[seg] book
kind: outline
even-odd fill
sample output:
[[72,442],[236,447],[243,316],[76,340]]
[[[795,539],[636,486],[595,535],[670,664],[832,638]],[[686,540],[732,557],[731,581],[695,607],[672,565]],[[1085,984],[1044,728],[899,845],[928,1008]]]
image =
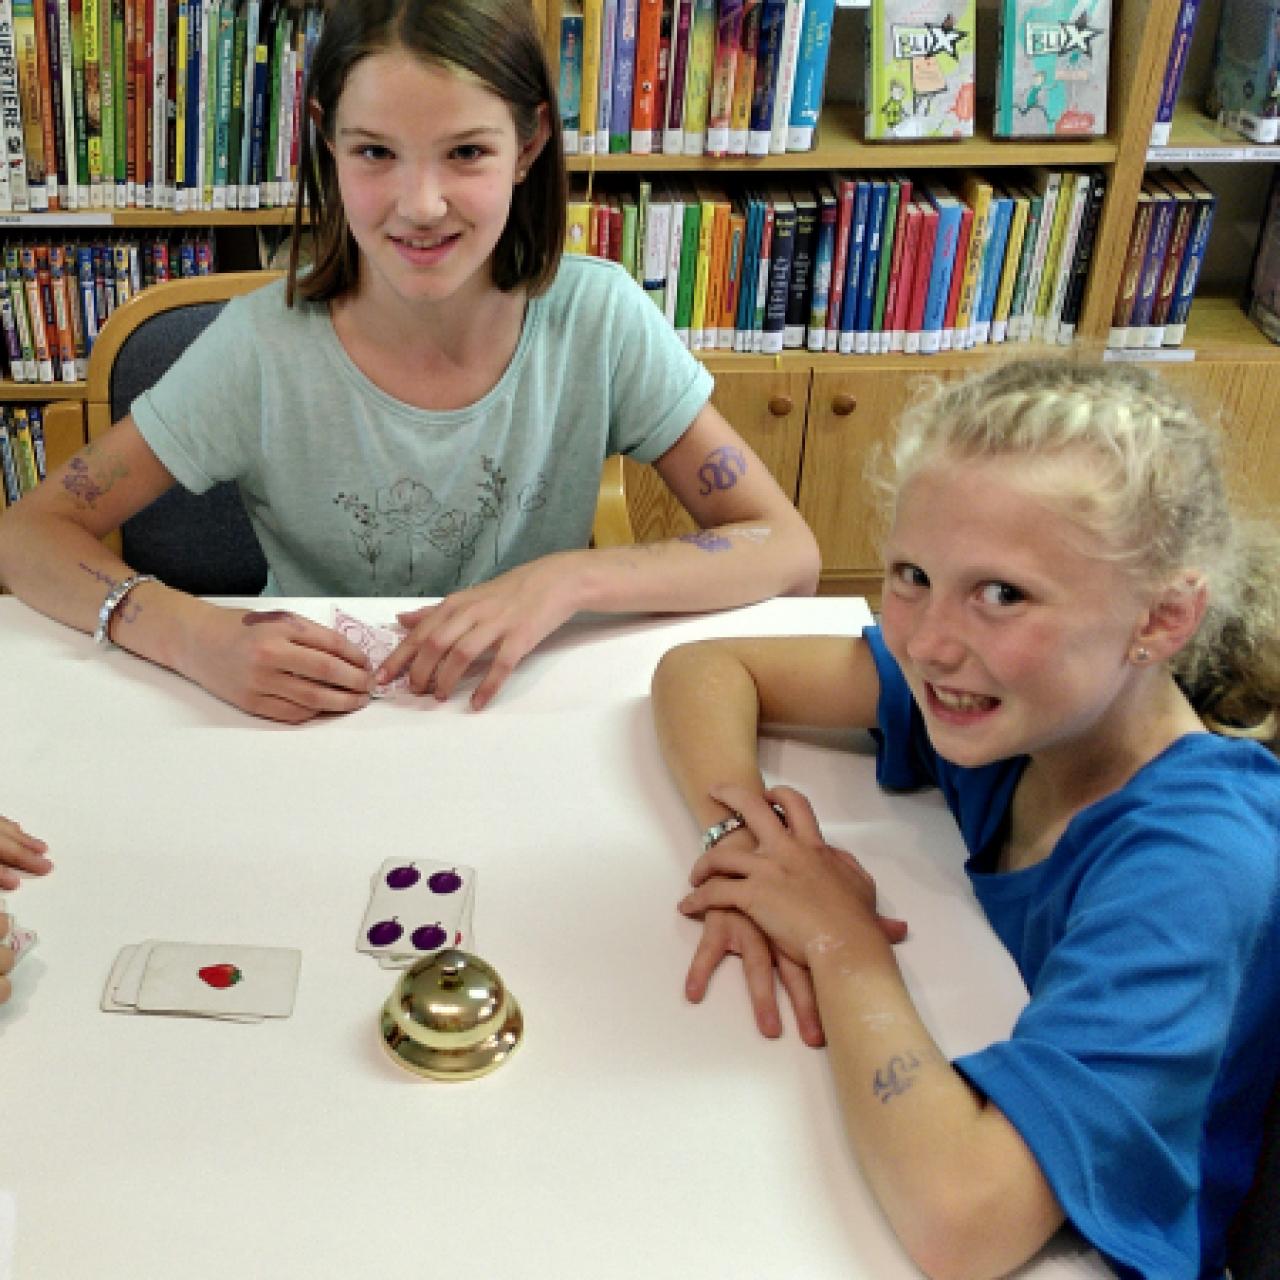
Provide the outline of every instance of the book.
[[829,181],[824,179],[819,182],[816,195],[818,210],[812,273],[812,285],[807,325],[806,348],[814,352],[825,351],[827,315],[835,254],[834,249],[839,207],[837,196]]
[[968,346],[986,345],[990,340],[998,290],[1003,277],[1015,201],[1010,195],[1000,189],[996,189],[990,210],[979,283],[977,288],[968,340]]
[[773,227],[768,274],[768,283],[761,334],[761,353],[776,354],[782,351],[796,230],[796,208],[787,191],[776,187],[768,193],[773,212]]
[[806,0],[786,0],[775,79],[769,145],[769,154],[784,154],[787,149],[787,138],[803,20],[803,14]]
[[961,196],[973,211],[973,220],[971,232],[971,250],[966,258],[956,319],[957,334],[954,344],[957,349],[964,349],[972,345],[969,329],[975,311],[988,237],[988,224],[994,193],[991,183],[976,174],[968,174],[961,184]]
[[578,145],[581,154],[594,154],[596,149],[596,121],[598,110],[598,94],[603,16],[603,0],[582,0],[582,66],[579,87],[580,96],[579,111],[580,120]]
[[754,79],[746,154],[754,156],[765,156],[769,154],[777,73],[782,51],[782,42],[788,0],[762,0]]
[[974,71],[974,0],[871,0],[866,52],[867,71],[866,136],[868,141],[972,136],[975,94]]
[[1144,183],[1136,198],[1134,215],[1117,291],[1107,345],[1111,348],[1126,348],[1129,344],[1129,326],[1150,235],[1153,207],[1153,195]]
[[17,39],[11,0],[0,0],[0,211],[26,212],[30,209],[21,92],[19,80]]
[[675,328],[683,243],[683,227],[685,212],[685,199],[681,188],[673,186],[669,191],[670,207],[670,223],[667,248],[667,262],[664,288],[663,309],[665,318]]
[[708,112],[708,122],[705,153],[711,156],[723,156],[729,154],[731,115],[735,77],[740,49],[743,18],[743,0],[720,0]]
[[677,334],[687,347],[692,345],[691,320],[693,308],[693,298],[701,233],[701,204],[692,188],[687,188],[682,198],[683,212],[681,227],[680,265],[677,287],[675,326]]
[[1151,146],[1162,146],[1168,144],[1174,111],[1181,89],[1201,0],[1180,0],[1174,35],[1162,82],[1162,87],[1150,140]]
[[17,462],[12,443],[8,411],[0,409],[0,488],[0,510],[17,502],[21,498],[22,488],[17,469]]
[[686,90],[689,44],[692,25],[694,0],[673,0],[673,9],[669,80],[663,141],[663,154],[681,155],[684,150],[684,107]]
[[656,141],[661,142],[661,120],[658,101],[660,42],[663,7],[662,0],[639,0],[631,128],[631,148],[635,154],[652,154]]
[[1052,239],[1059,208],[1059,195],[1063,182],[1062,171],[1038,169],[1032,175],[1034,186],[1040,199],[1040,215],[1021,310],[1019,341],[1028,341],[1034,336],[1035,320]]
[[929,270],[924,311],[921,328],[920,351],[927,355],[940,350],[952,275],[959,248],[959,239],[965,206],[944,186],[929,183],[924,190],[939,216],[932,261]]
[[895,177],[887,182],[887,200],[875,291],[875,301],[871,324],[870,354],[888,354],[892,327],[887,323],[889,280],[892,272],[898,269],[901,248],[899,238],[905,219],[905,211],[914,186],[909,178]]
[[991,324],[990,340],[994,344],[1002,343],[1006,340],[1020,266],[1022,262],[1023,248],[1030,223],[1031,199],[1027,193],[1013,188],[1009,193],[1013,203],[1010,227]]
[[1072,274],[1081,227],[1092,184],[1092,174],[1086,170],[1075,174],[1070,194],[1070,202],[1064,225],[1062,241],[1058,251],[1052,288],[1046,310],[1043,335],[1046,342],[1056,342],[1065,299]]
[[1152,199],[1151,225],[1129,322],[1128,346],[1142,348],[1158,345],[1159,336],[1151,333],[1150,317],[1153,311],[1176,209],[1174,197],[1158,179],[1150,175],[1143,181],[1143,189],[1150,192]]
[[729,244],[726,258],[725,279],[722,301],[717,348],[723,350],[732,350],[733,346],[738,299],[741,292],[745,259],[746,217],[739,200],[732,208],[729,220]]
[[608,151],[613,154],[630,152],[630,138],[634,91],[635,53],[638,18],[638,0],[618,0],[616,20]]
[[922,350],[924,319],[930,287],[940,219],[938,209],[930,199],[922,198],[917,203],[921,214],[918,247],[904,329],[903,349],[906,354],[916,354]]
[[810,314],[810,301],[819,217],[818,199],[814,191],[801,185],[791,190],[791,199],[796,211],[793,256],[783,338],[783,349],[800,349],[805,347],[807,325]]
[[728,155],[746,156],[749,136],[751,107],[753,99],[763,0],[743,0],[740,43],[736,59],[730,108]]
[[1164,328],[1171,310],[1180,268],[1189,243],[1191,226],[1195,218],[1196,196],[1169,171],[1160,171],[1155,175],[1174,200],[1175,205],[1168,243],[1161,269],[1144,345],[1151,349],[1163,345]]
[[963,340],[963,335],[957,336],[956,318],[958,313],[960,296],[970,255],[973,226],[973,210],[961,200],[960,205],[960,221],[955,243],[954,257],[950,265],[950,278],[947,288],[938,350],[959,349],[958,343]]
[[615,69],[618,11],[620,0],[601,0],[602,6],[601,32],[597,84],[597,101],[595,135],[595,154],[608,155],[610,146],[610,129],[613,99],[613,78]]
[[913,199],[903,201],[900,225],[895,245],[886,306],[886,327],[888,331],[888,346],[881,349],[891,352],[900,352],[904,349],[906,317],[910,304],[922,220],[919,202]]
[[216,104],[213,113],[213,138],[212,209],[217,210],[228,208],[228,184],[230,169],[231,100],[233,79],[234,27],[234,0],[224,0],[217,12],[216,37]]
[[[83,0],[68,0],[65,16],[65,29],[64,64],[71,67],[70,94],[73,109],[68,134],[74,136],[74,169],[78,208],[89,208],[91,203],[86,110],[84,44]],[[60,2],[60,24],[64,21]],[[64,72],[64,92],[67,86]]]
[[862,261],[857,288],[857,307],[854,325],[854,351],[857,355],[870,353],[876,289],[882,241],[888,203],[888,181],[878,177],[871,180],[868,198],[866,225],[863,237]]
[[736,308],[732,349],[741,352],[750,349],[753,328],[763,222],[763,201],[756,192],[747,189],[743,197],[746,220],[741,284]]
[[41,86],[41,124],[44,141],[47,209],[52,210],[62,209],[63,170],[65,159],[62,148],[60,122],[62,117],[60,59],[57,32],[57,9],[53,0],[34,0],[34,17],[37,67]]
[[1035,298],[1031,332],[1033,340],[1044,339],[1046,322],[1052,304],[1062,252],[1075,200],[1076,189],[1075,185],[1076,173],[1065,172],[1061,175],[1046,244],[1046,250]]
[[873,182],[869,179],[859,178],[854,186],[852,210],[849,224],[848,245],[840,304],[837,349],[840,354],[854,354],[856,347],[857,320],[865,241]]
[[1058,328],[1058,342],[1064,344],[1072,342],[1082,306],[1106,189],[1106,174],[1099,169],[1093,173],[1079,233],[1071,275]]
[[714,68],[717,26],[716,19],[716,0],[694,0],[692,19],[690,28],[684,106],[684,154],[701,155],[705,153],[710,101],[711,84]]
[[1213,221],[1216,204],[1215,194],[1190,170],[1177,171],[1176,177],[1195,197],[1196,209],[1189,235],[1189,241],[1180,266],[1173,300],[1165,323],[1162,342],[1164,346],[1179,346],[1184,341],[1187,320]]
[[852,233],[852,221],[858,183],[854,177],[840,176],[837,180],[837,225],[834,241],[832,271],[829,289],[829,302],[826,324],[825,351],[836,352],[838,348],[848,256]]
[[48,209],[48,199],[42,118],[42,89],[37,58],[35,12],[33,0],[12,0],[15,53],[21,100],[24,154],[27,172],[28,208],[39,213]]
[[1280,141],[1280,0],[1223,0],[1214,52],[1206,106],[1209,114],[1255,142],[1268,144]]
[[994,132],[997,137],[1060,137],[1104,135],[1106,131],[1111,19],[1111,0],[1000,0],[998,69],[996,82]]
[[797,61],[788,122],[786,150],[790,152],[805,152],[813,149],[816,129],[822,107],[832,34],[835,0],[806,0],[800,34]]
[[583,35],[583,11],[582,0],[564,0],[560,22],[559,67],[557,95],[565,155],[579,154],[579,139],[583,65],[582,39]]
[[641,202],[646,208],[641,244],[641,285],[660,311],[664,311],[669,252],[672,209],[672,200],[670,189],[650,190],[646,200],[644,189],[647,183],[641,182]]

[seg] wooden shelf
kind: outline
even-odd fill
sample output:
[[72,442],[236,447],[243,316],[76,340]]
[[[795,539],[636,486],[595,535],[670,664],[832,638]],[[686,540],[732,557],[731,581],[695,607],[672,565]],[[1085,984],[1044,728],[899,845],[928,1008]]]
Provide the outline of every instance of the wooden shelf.
[[1207,116],[1193,102],[1181,101],[1176,106],[1168,145],[1148,148],[1147,159],[1149,163],[1236,163],[1240,162],[1273,163],[1280,161],[1280,144],[1259,144]]
[[0,213],[0,228],[15,227],[19,229],[113,227],[164,227],[169,228],[227,226],[267,226],[292,225],[294,211],[291,207],[243,211],[237,210],[203,211],[179,214],[167,209],[95,209],[38,213]]
[[1212,296],[1197,296],[1192,304],[1183,345],[1196,351],[1196,360],[1221,360],[1255,362],[1276,361],[1278,349],[1249,318],[1238,299]]
[[[979,127],[972,139],[915,143],[862,141],[862,109],[843,104],[824,107],[815,150],[762,157],[724,157],[620,154],[568,157],[570,172],[657,172],[690,171],[715,172],[741,171],[768,174],[786,170],[827,170],[840,168],[893,169],[1009,167],[1051,164],[1107,165],[1115,161],[1118,147],[1113,139],[1047,140],[1026,141],[993,139],[987,126]],[[991,118],[989,104],[979,104],[979,120]]]
[[31,402],[68,401],[84,402],[87,395],[87,384],[81,381],[44,383],[40,382],[26,382],[20,383],[5,379],[0,379],[0,402],[8,403],[15,402],[23,403]]
[[816,353],[800,349],[787,350],[777,355],[743,354],[720,350],[694,353],[712,374],[754,371],[813,371],[819,373],[848,372],[855,375],[858,370],[893,370],[923,374],[945,366],[948,370],[978,368],[991,361],[1038,355],[1066,355],[1073,347],[1020,342],[981,346],[962,351],[951,350],[928,355],[897,353],[885,355],[842,355],[835,353]]

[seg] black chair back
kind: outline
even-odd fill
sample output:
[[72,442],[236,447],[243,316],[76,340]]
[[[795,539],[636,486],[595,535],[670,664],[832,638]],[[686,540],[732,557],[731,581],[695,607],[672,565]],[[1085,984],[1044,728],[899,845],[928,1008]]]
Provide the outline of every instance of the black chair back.
[[1252,1187],[1232,1226],[1228,1253],[1232,1280],[1280,1280],[1280,1081],[1278,1081],[1266,1113],[1262,1146]]
[[[167,584],[196,595],[258,595],[267,581],[267,564],[235,484],[219,483],[203,495],[194,495],[177,485],[122,526],[123,559],[135,570],[154,574]],[[127,413],[134,397],[151,388],[226,304],[220,301],[194,304],[163,311],[144,321],[123,343],[110,372],[110,402],[112,422]]]

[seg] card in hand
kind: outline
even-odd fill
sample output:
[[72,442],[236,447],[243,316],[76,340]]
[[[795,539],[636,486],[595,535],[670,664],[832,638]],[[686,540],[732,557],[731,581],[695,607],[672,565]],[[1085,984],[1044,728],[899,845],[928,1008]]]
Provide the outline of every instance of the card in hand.
[[[389,627],[370,624],[334,606],[332,628],[367,654],[372,670],[376,671],[403,639],[403,634]],[[406,673],[384,686],[378,686],[372,696],[385,697],[396,691],[409,690],[409,679]]]
[[456,864],[395,858],[385,861],[373,878],[370,900],[357,939],[357,949],[383,958],[387,967],[401,967],[448,946],[458,946],[471,940],[474,897],[475,870]]

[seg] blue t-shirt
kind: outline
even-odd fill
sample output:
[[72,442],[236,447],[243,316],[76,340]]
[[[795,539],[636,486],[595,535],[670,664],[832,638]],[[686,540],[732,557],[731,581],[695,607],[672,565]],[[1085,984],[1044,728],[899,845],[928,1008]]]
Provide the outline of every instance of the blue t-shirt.
[[1125,786],[1075,815],[1047,860],[1010,874],[993,870],[1025,757],[964,769],[934,752],[908,685],[876,628],[864,632],[880,674],[877,780],[888,789],[938,786],[958,823],[969,854],[966,871],[993,928],[1013,955],[1031,996],[1009,1039],[957,1060],[955,1066],[1008,1117],[1031,1149],[1069,1219],[1124,1278],[1221,1280],[1226,1230],[1253,1177],[1265,1108],[1280,1061],[1280,763],[1260,745],[1201,732],[1184,736],[1139,770]]

